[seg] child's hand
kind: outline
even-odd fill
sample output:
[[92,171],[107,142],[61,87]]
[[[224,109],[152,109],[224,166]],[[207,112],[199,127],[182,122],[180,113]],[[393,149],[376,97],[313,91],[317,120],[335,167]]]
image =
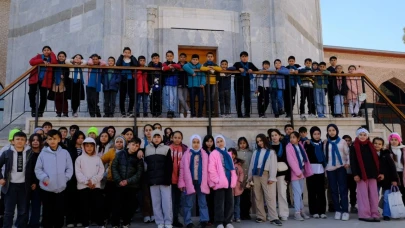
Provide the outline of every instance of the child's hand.
[[93,181],[89,180],[88,179],[87,186],[91,187],[92,183],[92,182]]
[[396,187],[398,185],[397,182],[393,181],[392,183],[393,184],[391,185]]
[[180,190],[180,191],[184,192],[185,191],[185,187],[179,188]]
[[44,180],[43,183],[44,186],[48,186],[49,184],[49,180]]
[[296,177],[301,178],[303,177],[303,176],[302,172],[301,174]]
[[248,73],[252,73],[253,72],[250,68],[248,71]]
[[36,184],[32,184],[31,187],[32,190],[34,191],[36,188]]
[[4,186],[5,182],[6,183],[5,179],[1,179],[0,181],[0,185],[3,186]]
[[239,68],[239,71],[243,73],[244,71],[244,69],[243,68]]
[[384,180],[384,174],[380,174],[379,176],[378,174],[378,180],[380,181]]
[[204,88],[204,85],[200,85],[200,88]]
[[137,158],[140,159],[141,159],[145,156],[144,155],[143,151],[139,151],[137,154]]
[[127,180],[124,180],[120,182],[119,185],[123,187],[127,185],[128,184]]
[[360,178],[357,174],[354,178],[355,183],[356,182],[359,182],[360,180]]
[[196,76],[196,73],[193,73],[192,76]]
[[346,169],[350,167],[350,165],[349,164],[345,164],[344,167],[345,169],[346,167]]
[[268,184],[270,185],[274,183],[274,181],[272,181],[268,180],[267,183]]

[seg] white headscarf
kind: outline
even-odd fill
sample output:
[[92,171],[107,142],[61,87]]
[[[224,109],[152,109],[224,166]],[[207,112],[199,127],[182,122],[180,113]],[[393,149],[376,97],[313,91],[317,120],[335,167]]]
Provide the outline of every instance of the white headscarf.
[[202,146],[202,141],[200,136],[196,134],[195,134],[191,136],[190,139],[190,149],[194,150],[193,147],[193,139],[198,139],[199,141],[199,147],[197,151],[200,150],[201,150]]
[[224,142],[224,148],[220,148],[221,150],[225,148],[226,148],[226,142],[225,137],[221,135],[217,135],[214,139],[215,146],[217,147],[216,143],[218,138],[222,138]]

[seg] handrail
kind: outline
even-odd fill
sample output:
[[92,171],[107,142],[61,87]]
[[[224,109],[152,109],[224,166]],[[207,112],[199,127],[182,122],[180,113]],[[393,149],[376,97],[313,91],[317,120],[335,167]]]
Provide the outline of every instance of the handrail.
[[36,68],[36,66],[33,66],[25,72],[15,80],[4,88],[4,89],[0,91],[0,96],[2,96],[4,94],[13,87],[21,81],[28,75],[30,74],[32,70]]

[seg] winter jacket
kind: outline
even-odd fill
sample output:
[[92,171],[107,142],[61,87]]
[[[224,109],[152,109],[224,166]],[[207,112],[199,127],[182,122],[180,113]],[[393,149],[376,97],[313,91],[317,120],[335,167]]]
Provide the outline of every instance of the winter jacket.
[[[180,173],[178,183],[178,187],[181,188],[186,188],[186,194],[188,195],[193,194],[195,193],[195,189],[193,183],[194,178],[190,168],[191,162],[195,162],[190,160],[192,159],[191,158],[192,154],[189,149],[184,153],[181,163],[180,168]],[[201,187],[201,192],[205,194],[209,194],[210,193],[210,189],[208,183],[209,174],[208,173],[208,168],[209,158],[207,153],[202,149],[201,148],[200,154],[201,152],[202,166],[202,177],[201,184],[200,189]],[[194,170],[197,171],[199,170]]]
[[[200,69],[202,71],[207,72],[208,82],[211,85],[216,85],[219,73],[219,72],[223,69],[216,64],[212,62],[205,62]],[[211,70],[209,66],[213,67],[214,72],[211,72]]]
[[[104,69],[102,72],[102,80],[101,82],[103,86],[103,91],[113,91],[117,92],[119,89],[120,82],[121,78],[120,74],[116,71],[111,69]],[[111,73],[111,77],[110,79],[110,75]]]
[[180,145],[181,149],[181,151],[176,151],[175,146],[171,143],[169,143],[168,146],[169,146],[171,151],[172,165],[173,169],[172,176],[172,184],[177,184],[178,182],[180,169],[182,158],[184,154],[185,150],[186,152],[188,148],[186,145],[182,144]]
[[339,95],[346,96],[348,92],[347,82],[346,77],[342,77],[336,76],[338,77],[330,77],[333,78],[329,81],[333,84],[332,85],[330,88],[332,89],[331,93],[335,96],[335,95]]
[[[96,91],[99,92],[101,91],[101,83],[103,79],[102,78],[102,69],[94,68],[89,68],[88,70],[88,74],[86,83],[87,87],[96,88]],[[99,62],[99,66],[105,66],[107,65],[105,61],[100,59]],[[92,59],[90,58],[87,63],[90,66],[95,66]]]
[[[245,76],[244,76],[240,73],[235,74],[235,79],[237,79],[243,77],[253,78],[247,71]],[[259,70],[252,62],[248,62],[248,68],[252,70],[253,71],[259,71]],[[233,66],[234,67],[239,71],[240,68],[243,68],[242,64],[240,63],[242,62],[235,62]],[[243,85],[241,84],[240,86],[242,87]]]
[[160,62],[156,64],[155,64],[152,62],[151,61],[148,65],[148,67],[159,68],[155,70],[157,71],[151,71],[147,72],[151,75],[148,76],[148,81],[149,85],[152,89],[152,91],[158,91],[162,90],[164,81],[163,83],[163,79],[161,71],[160,71],[162,67],[162,63]]
[[[176,62],[171,62],[167,61],[162,64],[163,77],[164,85],[171,86],[178,86],[178,70],[182,69],[181,65],[174,63]],[[170,64],[173,68],[173,69],[169,67]]]
[[[179,71],[178,78],[179,76],[178,81],[178,87],[180,87],[184,88],[188,87],[188,79],[187,72],[183,70],[181,71]],[[181,67],[182,69],[184,65],[188,63],[187,62],[183,63],[179,62],[178,63]]]
[[[314,78],[314,76],[312,75],[307,75],[305,76],[301,76],[301,87],[313,88]],[[310,73],[312,72],[312,68],[310,67],[303,67],[298,69],[298,73]]]
[[148,72],[146,71],[137,70],[136,75],[137,88],[136,92],[139,93],[144,93],[148,94],[150,89],[149,90],[148,76]]
[[325,140],[324,144],[324,148],[325,156],[327,161],[327,165],[325,169],[328,171],[333,171],[347,164],[350,164],[349,149],[349,148],[345,140],[341,139],[337,146],[341,157],[342,159],[343,164],[340,164],[337,157],[336,158],[336,164],[334,167],[332,164],[332,146],[329,142],[329,145],[327,149],[326,147],[327,141]]
[[144,170],[144,164],[142,160],[137,158],[137,153],[129,154],[128,149],[125,149],[116,154],[111,166],[113,180],[119,188],[119,183],[124,180],[127,180],[128,183],[126,187],[136,188],[140,188],[141,176]]
[[116,153],[117,153],[115,148],[110,148],[107,153],[103,153],[105,154],[101,157],[103,164],[108,164],[109,168],[108,169],[107,177],[107,181],[113,181],[112,173],[111,168],[112,163],[115,157],[116,157]]
[[[222,189],[228,189],[229,185],[228,180],[225,173],[224,167],[222,163],[221,154],[216,150],[215,150],[210,153],[209,158],[208,170],[209,176],[208,178],[209,182],[209,186],[215,190]],[[231,170],[231,181],[230,185],[231,189],[236,187],[236,183],[238,179],[235,170]],[[232,156],[230,152],[228,152],[229,156]]]
[[[52,67],[40,67],[40,71],[45,71],[45,74],[40,87],[44,87],[48,89],[52,88],[53,69]],[[35,84],[38,83],[40,75],[39,74],[37,66],[35,69],[33,69],[30,75],[29,80],[29,85]],[[30,60],[29,63],[32,66],[36,66],[44,63],[43,54],[38,54]],[[47,62],[51,63],[52,64],[57,64],[57,59],[54,53],[52,52],[51,52]]]
[[247,149],[243,150],[238,150],[237,152],[238,158],[239,158],[244,161],[242,165],[241,163],[243,169],[244,175],[244,179],[243,184],[244,182],[243,188],[244,186],[245,188],[248,177],[248,171],[251,160],[253,153],[251,150]]
[[31,187],[32,184],[36,184],[36,185],[39,189],[39,180],[36,178],[35,173],[35,166],[40,153],[33,152],[31,148],[28,152],[30,153],[29,157],[28,158],[26,169],[26,172],[30,172],[30,174],[26,177],[26,181],[27,183],[31,183],[29,187]]
[[[298,159],[296,155],[295,149],[294,149],[292,144],[290,142],[286,147],[286,151],[288,163],[291,171],[291,180],[297,180],[306,178],[313,175],[312,169],[308,158],[306,152],[305,153],[305,155],[307,160],[305,163],[303,160],[304,169],[304,173],[300,168]],[[305,151],[304,149],[300,144],[299,146]],[[302,174],[302,175],[303,176],[299,177],[298,176]]]
[[94,183],[97,189],[101,187],[100,183],[103,178],[104,171],[104,166],[100,158],[96,155],[95,150],[92,155],[88,155],[85,151],[79,156],[75,162],[75,173],[77,181],[77,189],[79,190],[83,189],[88,188],[87,184],[90,179],[93,185]]
[[[219,73],[219,77],[217,78],[218,82],[218,91],[227,91],[231,90],[231,86],[232,76],[234,75],[227,73]],[[229,67],[225,70],[230,71],[234,71],[237,69],[234,67]]]
[[[298,85],[296,84],[301,85],[302,81],[301,83],[301,77],[297,75],[290,75],[286,76],[286,85],[287,83],[287,77],[289,77],[290,85],[291,87],[295,87]],[[301,66],[297,64],[293,65],[295,66],[288,65],[285,67],[289,70],[293,69],[294,70],[299,70],[297,69]]]
[[[70,68],[66,68],[58,67],[53,70],[52,86],[52,90],[53,92],[57,92],[59,93],[67,91],[69,92],[68,89],[70,86],[69,69]],[[65,64],[65,62],[61,62],[57,61],[57,64]]]
[[[140,66],[136,58],[132,55],[131,55],[129,64],[124,61],[124,56],[122,55],[121,54],[117,60],[116,65],[117,66],[134,67]],[[121,81],[124,82],[134,77],[134,71],[132,70],[121,70]]]
[[194,65],[190,62],[183,66],[183,70],[187,72],[188,76],[188,87],[190,88],[195,87],[199,87],[202,85],[204,86],[206,83],[206,77],[204,73],[202,72],[195,72],[196,76],[193,76],[194,72],[194,70],[200,70],[202,64],[198,63],[195,65]]
[[70,190],[77,190],[77,181],[76,176],[74,172],[75,172],[75,162],[78,156],[77,150],[75,146],[68,148],[68,151],[72,160],[73,168],[73,174],[71,178],[68,182],[67,185],[67,189]]
[[289,70],[283,66],[282,66],[277,70],[274,68],[270,68],[270,71],[275,71],[278,73],[275,75],[269,75],[270,79],[270,86],[272,89],[276,89],[285,90],[286,86],[286,81],[285,79],[286,75],[289,75]]
[[151,143],[146,146],[145,153],[145,160],[147,167],[147,172],[149,185],[167,185],[167,186],[171,185],[172,167],[171,151],[169,147],[161,143],[157,145]]
[[[67,181],[69,181],[73,174],[73,167],[72,160],[68,152],[64,149],[58,145],[57,151],[53,151],[50,147],[43,148],[38,158],[35,168],[35,173],[38,180],[39,178],[41,190],[42,189],[49,192],[59,193],[65,190]],[[44,184],[45,181],[50,181],[46,187]]]
[[238,180],[235,187],[233,191],[234,195],[235,196],[239,196],[243,193],[245,185],[244,178],[244,171],[242,167],[242,165],[244,162],[240,160],[237,160],[234,164],[236,173]]
[[[257,74],[254,79],[254,88],[256,88],[256,90],[259,86],[262,87],[269,88],[270,86],[270,75],[263,75]],[[270,71],[270,69],[267,70],[263,69],[261,70],[264,71]]]
[[396,182],[399,183],[399,178],[397,173],[395,164],[391,156],[391,154],[389,150],[383,150],[379,152],[379,157],[380,171],[381,169],[383,170],[379,172],[384,175],[384,180],[378,182],[378,186],[382,187],[384,189],[382,190],[387,190],[391,188],[392,182]]

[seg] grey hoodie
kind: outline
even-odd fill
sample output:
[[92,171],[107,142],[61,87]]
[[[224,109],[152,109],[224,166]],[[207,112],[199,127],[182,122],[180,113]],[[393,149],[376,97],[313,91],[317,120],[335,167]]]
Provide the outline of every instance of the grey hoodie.
[[[37,178],[40,182],[40,187],[44,190],[50,192],[59,193],[65,190],[67,181],[69,181],[73,174],[73,167],[72,160],[69,153],[64,149],[58,146],[57,150],[53,151],[48,147],[43,148],[38,158],[35,168],[35,174]],[[49,179],[49,183],[46,187],[43,182]]]

